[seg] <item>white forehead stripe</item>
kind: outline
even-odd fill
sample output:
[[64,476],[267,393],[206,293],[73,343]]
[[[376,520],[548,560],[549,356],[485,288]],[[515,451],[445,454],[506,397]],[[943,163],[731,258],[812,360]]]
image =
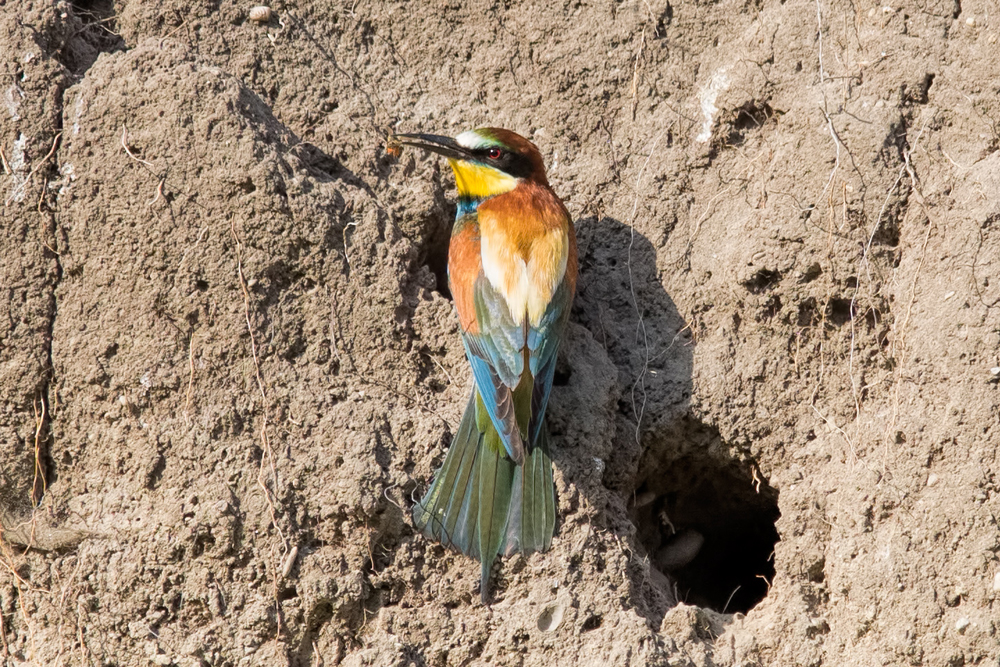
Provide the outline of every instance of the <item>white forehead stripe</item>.
[[488,139],[481,136],[474,130],[469,130],[458,135],[455,139],[459,145],[467,149],[474,150],[484,148],[495,143]]

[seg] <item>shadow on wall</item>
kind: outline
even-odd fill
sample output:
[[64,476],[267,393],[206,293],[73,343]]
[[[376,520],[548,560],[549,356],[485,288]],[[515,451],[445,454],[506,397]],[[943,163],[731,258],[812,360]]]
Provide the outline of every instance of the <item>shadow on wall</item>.
[[730,613],[748,611],[764,598],[774,574],[773,553],[778,536],[774,524],[778,517],[777,494],[748,463],[734,458],[716,429],[689,415],[694,343],[689,329],[660,281],[654,245],[637,230],[610,217],[581,219],[576,225],[580,246],[580,279],[573,317],[589,329],[619,370],[620,398],[616,439],[604,477],[604,484],[627,499],[630,520],[636,526],[636,560],[649,559],[649,577],[642,577],[633,598],[647,607],[638,610],[657,626],[668,608],[680,601]]

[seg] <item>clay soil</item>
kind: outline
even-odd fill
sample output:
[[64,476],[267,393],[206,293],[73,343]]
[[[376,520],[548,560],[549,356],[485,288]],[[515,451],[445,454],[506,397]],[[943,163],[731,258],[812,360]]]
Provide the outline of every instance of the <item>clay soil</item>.
[[[0,662],[4,665],[400,665],[710,665],[741,666],[998,665],[1000,654],[1000,85],[1000,11],[992,0],[649,0],[582,2],[282,2],[261,22],[232,0],[0,0]],[[580,245],[580,283],[550,405],[560,523],[550,552],[498,563],[489,606],[479,602],[478,564],[414,534],[408,511],[442,462],[471,385],[447,285],[445,258],[456,193],[446,163],[408,150],[395,160],[383,149],[387,131],[452,134],[483,125],[508,127],[536,141],[575,223]]]

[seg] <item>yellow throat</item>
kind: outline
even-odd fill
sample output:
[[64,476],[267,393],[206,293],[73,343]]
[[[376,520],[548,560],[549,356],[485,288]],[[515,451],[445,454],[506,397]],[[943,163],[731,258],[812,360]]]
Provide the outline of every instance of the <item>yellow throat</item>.
[[454,173],[459,196],[463,198],[484,199],[511,191],[518,185],[518,179],[508,175],[496,169],[487,166],[460,160],[448,159]]

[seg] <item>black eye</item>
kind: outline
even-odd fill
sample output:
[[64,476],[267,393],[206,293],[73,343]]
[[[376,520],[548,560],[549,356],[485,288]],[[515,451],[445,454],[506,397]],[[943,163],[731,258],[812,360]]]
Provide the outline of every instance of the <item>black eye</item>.
[[488,149],[487,154],[488,157],[493,160],[496,160],[500,158],[503,152],[498,148],[493,148]]

